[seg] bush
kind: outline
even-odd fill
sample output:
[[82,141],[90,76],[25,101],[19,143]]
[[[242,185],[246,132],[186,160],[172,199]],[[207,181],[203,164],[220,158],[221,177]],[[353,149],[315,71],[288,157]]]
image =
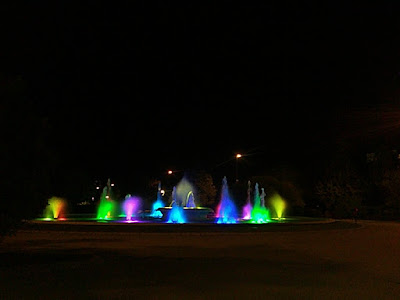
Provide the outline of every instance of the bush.
[[318,197],[322,203],[325,208],[325,212],[332,217],[343,218],[351,217],[353,211],[355,207],[360,207],[362,200],[362,191],[356,184],[336,178],[322,180],[317,182],[315,188],[315,193]]

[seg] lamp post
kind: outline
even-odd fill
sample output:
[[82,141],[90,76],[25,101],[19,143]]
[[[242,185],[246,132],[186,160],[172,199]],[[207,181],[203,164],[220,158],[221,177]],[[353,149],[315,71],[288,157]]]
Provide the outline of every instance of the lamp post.
[[238,155],[237,153],[235,157],[236,159],[236,182],[237,182],[239,181],[238,176],[238,159],[242,157],[242,155],[238,153]]

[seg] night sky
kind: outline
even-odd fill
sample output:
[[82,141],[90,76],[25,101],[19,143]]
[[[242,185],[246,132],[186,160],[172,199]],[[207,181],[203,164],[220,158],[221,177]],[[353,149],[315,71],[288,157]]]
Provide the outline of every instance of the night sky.
[[174,5],[166,1],[153,2],[129,1],[104,5],[93,1],[78,4],[58,3],[47,6],[36,3],[26,6],[4,6],[3,28],[6,45],[4,74],[21,78],[27,86],[26,93],[40,116],[47,118],[51,129],[49,139],[54,150],[62,159],[64,168],[86,173],[93,178],[114,178],[126,185],[138,186],[146,176],[160,178],[168,169],[181,170],[201,167],[219,176],[234,177],[234,153],[245,153],[242,163],[248,174],[256,174],[280,164],[287,164],[301,168],[318,163],[318,159],[333,151],[345,133],[355,129],[355,134],[360,134],[364,121],[352,121],[351,116],[363,116],[379,104],[398,104],[400,36],[397,6],[384,4],[372,6],[340,5],[282,4],[278,1],[255,5],[236,5],[228,1],[196,6],[186,2]]

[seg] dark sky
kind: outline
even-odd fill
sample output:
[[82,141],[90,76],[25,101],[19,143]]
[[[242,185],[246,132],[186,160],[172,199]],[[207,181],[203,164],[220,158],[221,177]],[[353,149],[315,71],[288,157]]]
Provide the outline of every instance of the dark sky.
[[103,4],[93,1],[73,5],[66,1],[46,6],[37,2],[27,6],[5,6],[5,36],[8,46],[6,71],[21,76],[28,86],[28,96],[33,99],[38,113],[48,118],[51,125],[51,143],[65,163],[65,167],[75,166],[93,176],[111,177],[133,183],[142,175],[158,177],[169,168],[180,170],[193,167],[202,167],[223,172],[232,172],[235,152],[247,153],[246,162],[256,172],[282,162],[303,165],[317,155],[330,150],[340,136],[342,115],[348,114],[352,109],[376,104],[397,97],[391,93],[398,84],[399,68],[399,27],[397,6],[384,4],[372,6],[340,5],[282,4],[281,0],[255,5],[236,5],[229,1],[216,1],[212,4],[194,5],[187,3],[172,4],[168,1],[131,1]]

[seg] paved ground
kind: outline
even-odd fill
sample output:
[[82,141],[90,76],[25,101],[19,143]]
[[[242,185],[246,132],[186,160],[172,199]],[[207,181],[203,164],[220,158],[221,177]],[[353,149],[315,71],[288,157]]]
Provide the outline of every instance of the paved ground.
[[50,227],[27,228],[8,238],[0,246],[0,299],[398,299],[400,295],[400,223],[360,221],[360,226],[355,226],[350,222],[272,228],[268,230],[216,231],[204,229],[172,232],[145,232],[116,230],[100,231],[77,226],[74,230]]

